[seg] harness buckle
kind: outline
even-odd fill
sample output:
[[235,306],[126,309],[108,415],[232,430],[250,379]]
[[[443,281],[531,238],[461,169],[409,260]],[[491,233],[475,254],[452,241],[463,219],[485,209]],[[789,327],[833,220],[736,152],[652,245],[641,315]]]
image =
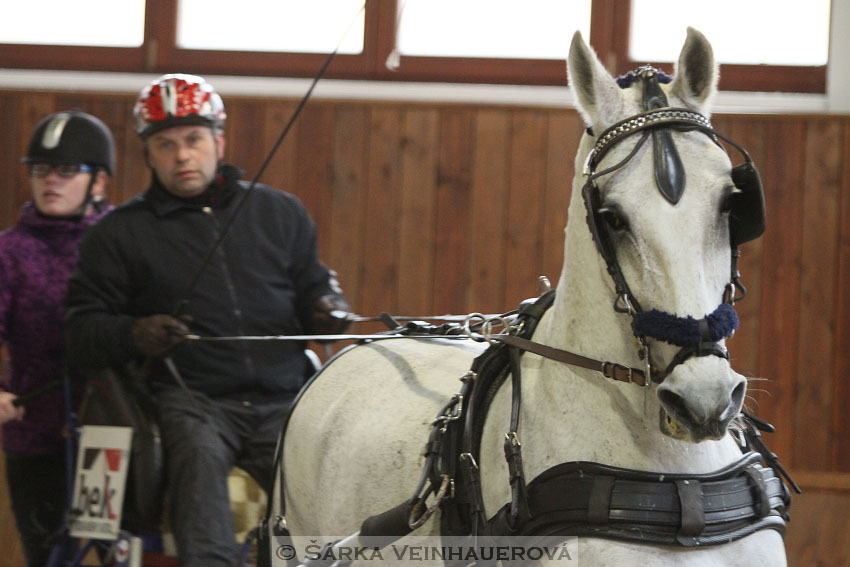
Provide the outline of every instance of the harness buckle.
[[470,370],[465,373],[459,378],[461,382],[465,383],[472,382],[477,378],[477,373],[471,370]]
[[441,432],[445,433],[448,422],[459,420],[462,413],[463,395],[459,393],[454,395],[445,409],[443,414],[435,418],[431,423],[432,427],[442,423]]
[[638,352],[639,358],[644,362],[644,387],[649,388],[653,379],[654,374],[653,372],[651,358],[651,353],[649,345],[646,341],[645,337],[638,337],[639,346]]
[[454,421],[459,419],[461,415],[462,410],[463,398],[462,394],[458,393],[453,396],[452,400],[454,403],[451,408],[450,413],[446,414],[446,421]]
[[467,460],[472,468],[476,470],[478,469],[478,465],[473,455],[467,452],[468,453],[461,453],[459,456],[460,460]]
[[620,313],[626,313],[633,317],[637,313],[629,300],[629,295],[626,293],[619,293],[615,298],[613,306],[614,310]]
[[[601,362],[601,372],[606,378],[633,383],[633,368],[609,361]],[[626,376],[627,380],[622,380],[616,376],[616,372],[618,369],[626,372]]]

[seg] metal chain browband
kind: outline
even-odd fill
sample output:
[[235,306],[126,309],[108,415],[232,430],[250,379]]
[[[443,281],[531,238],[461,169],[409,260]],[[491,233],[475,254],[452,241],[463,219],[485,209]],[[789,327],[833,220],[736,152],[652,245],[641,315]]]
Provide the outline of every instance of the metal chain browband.
[[678,124],[695,127],[711,135],[716,135],[709,119],[694,111],[684,108],[667,107],[647,111],[616,123],[604,131],[599,137],[586,159],[583,170],[585,176],[592,175],[592,171],[606,153],[621,140],[643,130]]

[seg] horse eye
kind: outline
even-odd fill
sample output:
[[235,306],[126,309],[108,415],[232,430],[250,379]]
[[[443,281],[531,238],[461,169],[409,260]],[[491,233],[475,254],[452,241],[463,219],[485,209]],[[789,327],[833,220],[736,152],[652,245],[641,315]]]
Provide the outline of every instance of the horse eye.
[[628,225],[624,218],[615,212],[609,209],[603,209],[599,211],[605,223],[613,230],[619,232],[627,229]]

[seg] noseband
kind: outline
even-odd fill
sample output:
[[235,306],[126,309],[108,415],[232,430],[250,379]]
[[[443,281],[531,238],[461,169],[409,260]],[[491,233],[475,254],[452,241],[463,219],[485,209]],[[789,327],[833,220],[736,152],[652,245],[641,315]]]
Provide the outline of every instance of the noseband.
[[[615,311],[631,315],[633,332],[638,342],[638,355],[647,365],[652,380],[660,384],[675,367],[691,358],[714,355],[728,360],[728,352],[719,342],[732,335],[739,325],[733,305],[746,294],[737,267],[739,255],[738,245],[759,236],[764,231],[764,206],[761,181],[749,155],[741,146],[714,130],[706,117],[690,109],[669,107],[666,97],[659,84],[659,78],[666,78],[650,66],[639,68],[634,77],[642,82],[644,112],[616,123],[601,133],[586,160],[583,172],[586,178],[582,193],[587,215],[587,223],[596,246],[614,282],[616,296],[613,305]],[[701,319],[683,317],[657,310],[644,311],[630,289],[620,266],[610,233],[602,216],[601,197],[597,179],[624,167],[651,136],[656,184],[664,197],[674,206],[684,193],[686,174],[671,134],[673,130],[702,132],[720,147],[718,139],[724,140],[743,155],[745,163],[732,169],[732,179],[738,191],[731,196],[730,225],[730,243],[732,250],[731,278],[718,308]],[[648,337],[682,347],[663,371],[652,368]],[[597,171],[602,158],[620,142],[638,134],[642,135],[635,146],[623,160],[613,166]]]

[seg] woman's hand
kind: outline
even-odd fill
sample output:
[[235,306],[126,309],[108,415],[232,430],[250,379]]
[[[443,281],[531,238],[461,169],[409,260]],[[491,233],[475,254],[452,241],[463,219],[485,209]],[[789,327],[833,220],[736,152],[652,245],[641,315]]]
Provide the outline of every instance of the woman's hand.
[[14,406],[13,401],[18,397],[12,393],[0,391],[0,424],[2,424],[14,420],[22,420],[24,416],[25,411],[23,406]]

